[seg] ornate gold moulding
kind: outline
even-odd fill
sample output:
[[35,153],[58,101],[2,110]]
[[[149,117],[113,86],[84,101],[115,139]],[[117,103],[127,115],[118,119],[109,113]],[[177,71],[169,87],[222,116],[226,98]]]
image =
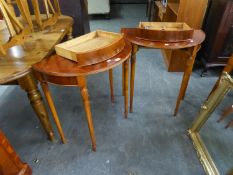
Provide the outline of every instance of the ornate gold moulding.
[[213,112],[223,99],[228,92],[232,89],[233,89],[233,80],[227,72],[223,72],[222,76],[221,76],[219,84],[216,89],[215,89],[204,103],[202,106],[199,114],[188,131],[190,137],[193,143],[195,149],[197,153],[199,159],[205,170],[206,174],[211,175],[220,175],[220,174],[213,160],[206,147],[204,142],[199,133],[200,130],[210,117]]

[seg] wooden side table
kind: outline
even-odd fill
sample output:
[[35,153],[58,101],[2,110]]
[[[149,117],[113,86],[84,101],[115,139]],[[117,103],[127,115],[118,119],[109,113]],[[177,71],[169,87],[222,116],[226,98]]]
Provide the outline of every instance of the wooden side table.
[[[33,66],[34,73],[36,77],[40,82],[50,108],[61,138],[62,142],[64,143],[66,142],[64,134],[56,111],[52,98],[51,94],[48,87],[48,83],[52,83],[57,85],[68,86],[78,86],[80,89],[85,109],[91,139],[92,143],[92,148],[94,152],[96,149],[96,142],[94,132],[94,128],[93,126],[88,95],[88,91],[86,83],[86,78],[88,75],[95,74],[101,72],[110,70],[110,74],[112,74],[112,69],[118,65],[123,64],[124,70],[124,91],[125,113],[125,117],[127,117],[128,111],[128,70],[129,58],[131,54],[131,47],[130,43],[126,43],[125,47],[120,53],[113,57],[107,60],[93,65],[85,66],[79,66],[76,62],[69,60],[57,55],[54,55],[46,59],[44,59],[40,62],[34,65]],[[110,75],[111,79],[110,83],[112,88],[114,88],[112,84],[113,80],[111,76]]]
[[28,164],[26,164],[22,162],[17,154],[1,130],[0,131],[0,175],[31,175],[32,173],[32,171]]
[[174,50],[179,49],[184,49],[185,53],[187,54],[189,58],[186,63],[186,68],[184,72],[182,81],[174,112],[174,116],[177,114],[178,110],[181,100],[183,100],[185,96],[185,94],[192,71],[193,66],[196,56],[197,53],[201,46],[200,44],[204,41],[205,37],[204,31],[200,30],[195,30],[193,36],[192,40],[181,42],[171,42],[167,43],[155,41],[153,41],[141,39],[135,36],[131,35],[127,28],[124,28],[120,31],[125,34],[126,39],[132,43],[133,45],[131,60],[131,64],[130,83],[130,112],[134,111],[133,110],[134,87],[135,74],[136,56],[136,55],[140,47],[152,48],[157,49],[170,49]]

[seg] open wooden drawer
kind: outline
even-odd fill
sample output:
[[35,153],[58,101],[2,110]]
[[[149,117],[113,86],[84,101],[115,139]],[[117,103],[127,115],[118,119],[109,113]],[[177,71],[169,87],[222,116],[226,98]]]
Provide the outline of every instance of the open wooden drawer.
[[123,50],[123,49],[125,45],[124,36],[125,35],[116,33],[98,30],[82,36],[66,42],[59,44],[55,46],[56,53],[61,56],[71,60],[76,61],[78,65],[82,66],[94,64],[101,62],[110,58],[114,56]]
[[186,23],[168,22],[140,22],[139,24],[139,28],[132,29],[130,33],[128,33],[136,36],[136,37],[141,39],[154,41],[167,42],[180,42],[190,40],[192,39],[194,31],[194,29],[190,28]]

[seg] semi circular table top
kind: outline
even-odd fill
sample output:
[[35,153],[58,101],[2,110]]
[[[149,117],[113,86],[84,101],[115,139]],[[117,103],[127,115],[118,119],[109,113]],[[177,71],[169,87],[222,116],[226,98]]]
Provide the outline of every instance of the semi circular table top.
[[[31,33],[25,37],[25,41],[23,45],[13,47],[9,49],[7,55],[0,55],[0,84],[8,83],[22,77],[31,71],[31,65],[38,62],[47,56],[51,55],[54,50],[54,46],[60,42],[69,31],[73,24],[73,18],[66,16],[60,16],[56,24],[51,26],[44,30]],[[0,43],[3,43],[7,41],[9,37],[8,29],[2,26],[0,29]]]
[[37,63],[32,66],[34,70],[34,71],[38,72],[42,74],[54,76],[59,77],[72,77],[83,76],[87,75],[94,74],[108,70],[117,66],[121,64],[130,57],[132,48],[131,44],[128,42],[126,42],[124,49],[119,53],[113,57],[109,59],[102,62],[100,62],[96,64],[85,66],[79,66],[78,63],[65,58],[58,55],[54,55],[43,60]]
[[201,30],[194,30],[193,37],[193,38],[187,41],[173,42],[163,42],[153,41],[145,39],[138,38],[138,37],[131,34],[130,33],[132,29],[133,28],[123,28],[122,27],[121,32],[125,34],[125,38],[132,43],[137,45],[140,46],[151,48],[162,49],[176,49],[187,48],[195,46],[202,43],[204,41],[205,37],[205,33]]

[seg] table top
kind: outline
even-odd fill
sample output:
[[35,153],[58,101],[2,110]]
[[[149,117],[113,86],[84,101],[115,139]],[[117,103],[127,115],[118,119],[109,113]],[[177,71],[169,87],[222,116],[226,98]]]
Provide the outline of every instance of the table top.
[[205,33],[201,30],[194,30],[193,37],[191,40],[178,42],[162,42],[154,41],[143,39],[141,39],[133,35],[129,34],[131,29],[123,28],[122,27],[121,32],[124,33],[127,40],[134,44],[138,45],[139,46],[151,48],[162,49],[176,49],[187,48],[195,46],[202,43],[204,41],[205,37]]
[[[56,24],[45,29],[47,30],[33,32],[26,36],[24,44],[20,46],[15,46],[9,49],[6,56],[0,55],[0,85],[17,79],[25,75],[31,71],[31,65],[36,63],[48,56],[51,55],[54,50],[54,46],[60,42],[68,32],[70,28],[73,24],[73,18],[66,16],[60,16]],[[1,25],[0,30],[0,42],[3,43],[9,38],[9,34],[7,29]]]
[[131,44],[127,41],[126,44],[123,50],[119,53],[113,57],[107,60],[91,65],[85,66],[81,66],[76,62],[67,59],[57,55],[54,55],[41,61],[40,62],[33,65],[33,69],[37,72],[44,74],[56,76],[61,77],[71,77],[84,76],[92,74],[94,74],[108,70],[117,66],[121,64],[130,57],[132,48]]

